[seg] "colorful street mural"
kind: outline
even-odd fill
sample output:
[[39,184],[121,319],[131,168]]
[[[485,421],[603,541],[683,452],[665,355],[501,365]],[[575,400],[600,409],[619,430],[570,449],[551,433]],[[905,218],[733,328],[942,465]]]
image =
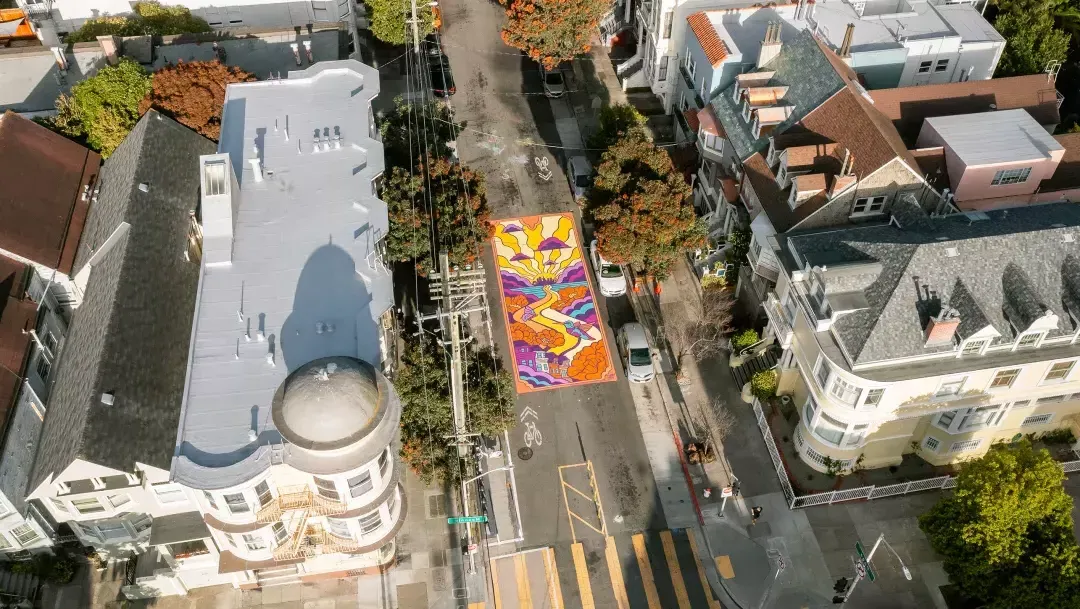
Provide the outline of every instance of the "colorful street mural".
[[596,308],[586,266],[572,214],[562,214],[526,217],[497,221],[492,242],[499,269],[499,278],[510,343],[514,351],[517,374],[517,390],[522,393],[595,382],[614,381],[616,376],[610,357],[607,342]]

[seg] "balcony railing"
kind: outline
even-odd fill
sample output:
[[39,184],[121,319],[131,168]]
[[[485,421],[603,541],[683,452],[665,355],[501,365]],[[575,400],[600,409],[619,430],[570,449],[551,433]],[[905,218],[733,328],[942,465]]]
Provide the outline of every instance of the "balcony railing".
[[256,517],[257,522],[264,523],[275,522],[281,520],[281,515],[288,511],[305,510],[312,516],[334,515],[344,513],[347,509],[346,504],[322,496],[311,491],[310,487],[304,486],[295,486],[293,487],[281,487],[277,497],[257,512]]
[[33,3],[27,2],[25,5],[25,10],[29,16],[36,18],[48,18],[51,16],[52,6],[52,0],[48,0],[44,2]]
[[786,317],[775,292],[771,291],[767,294],[765,310],[768,318],[775,332],[778,344],[785,350],[790,348],[793,335],[793,329]]

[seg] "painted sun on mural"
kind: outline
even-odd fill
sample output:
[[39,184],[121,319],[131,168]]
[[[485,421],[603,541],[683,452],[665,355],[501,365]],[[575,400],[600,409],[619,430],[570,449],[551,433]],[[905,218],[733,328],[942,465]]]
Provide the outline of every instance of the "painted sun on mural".
[[616,377],[595,303],[572,214],[563,214],[517,218],[495,222],[493,245],[499,269],[499,278],[510,343],[514,352],[518,392],[528,392],[576,384],[613,381]]

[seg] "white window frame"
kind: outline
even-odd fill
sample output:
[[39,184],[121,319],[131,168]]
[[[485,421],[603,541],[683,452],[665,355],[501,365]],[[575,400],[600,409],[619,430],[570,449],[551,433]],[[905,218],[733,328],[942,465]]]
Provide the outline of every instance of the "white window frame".
[[346,520],[330,517],[326,518],[327,529],[331,534],[342,539],[353,540],[355,539],[354,535]]
[[13,528],[9,531],[10,535],[18,542],[21,547],[25,547],[43,538],[41,534],[28,523],[23,523]]
[[215,498],[211,492],[203,490],[203,494],[209,505],[212,509],[217,510],[219,509],[218,504]]
[[[829,385],[833,377],[833,374],[831,366],[823,356],[819,356],[818,364],[815,366],[814,379],[818,385],[823,395],[828,395],[828,391]],[[823,369],[825,372],[825,377],[823,381],[821,376]]]
[[[322,478],[317,476],[313,476],[316,489],[316,493],[322,497],[334,501],[341,502],[341,493],[337,485],[337,481],[329,478]],[[319,484],[321,482],[329,483],[331,488],[327,488]],[[325,493],[333,493],[333,497],[329,495]]]
[[661,58],[658,69],[657,80],[659,82],[665,82],[667,79],[667,75],[669,67],[669,56],[666,55]]
[[[1046,334],[1043,330],[1038,332],[1026,332],[1019,335],[1014,343],[1013,350],[1028,349],[1038,348]],[[1029,342],[1029,344],[1024,345],[1025,340]],[[1030,341],[1033,337],[1034,341]]]
[[[244,491],[240,491],[236,493],[223,493],[222,497],[225,504],[228,509],[230,514],[244,514],[251,513],[251,507],[249,499]],[[238,496],[243,500],[243,504],[237,503],[233,503],[229,501],[229,497],[236,497]]]
[[888,195],[874,195],[876,196],[861,197],[856,199],[853,206],[851,214],[852,217],[857,217],[879,215],[883,213],[884,206],[888,199]]
[[704,75],[701,80],[699,95],[703,103],[707,104],[709,100],[707,96],[707,92],[706,90],[707,84],[707,80]]
[[689,75],[691,80],[695,79],[696,64],[692,55],[689,51],[686,55],[684,62],[684,67]]
[[990,405],[970,408],[960,417],[960,421],[957,425],[957,431],[963,433],[975,431],[997,426],[1006,410],[1006,405]]
[[[1070,376],[1075,368],[1076,360],[1064,360],[1062,361],[1052,362],[1047,369],[1041,384],[1046,385],[1067,382]],[[1055,374],[1055,368],[1062,365],[1067,366],[1064,370],[1064,374],[1051,379],[1050,374]]]
[[[1023,371],[1023,367],[1009,367],[995,370],[993,375],[988,385],[988,391],[998,391],[1010,389],[1015,383],[1019,376]],[[1004,373],[1008,373],[1014,371],[1015,373],[1007,385],[994,386],[999,376],[1000,376]]]
[[1053,420],[1055,413],[1051,412],[1052,413],[1042,413],[1029,416],[1024,419],[1021,424],[1021,427],[1025,427],[1048,424]]
[[275,548],[286,542],[290,536],[287,527],[280,521],[272,523],[271,530],[274,540]]
[[938,73],[947,72],[950,60],[948,59],[938,59],[934,66],[934,73]]
[[776,174],[776,181],[781,189],[787,188],[788,176],[787,168],[785,164],[781,162]]
[[[872,388],[865,391],[862,405],[868,407],[875,408],[881,403],[885,390],[884,388]],[[876,396],[872,401],[871,396]]]
[[[108,510],[97,497],[82,497],[84,498],[72,499],[71,502],[72,508],[81,515],[101,513],[107,512]],[[93,509],[85,511],[75,504],[78,502],[86,502],[88,508],[91,501],[101,509]]]
[[135,532],[136,536],[150,529],[152,522],[152,517],[146,514],[138,514],[129,523]]
[[[987,346],[988,346],[991,340],[983,338],[979,338],[977,339],[968,339],[962,344],[958,355],[959,357],[968,356],[974,356],[983,355]],[[971,350],[974,345],[975,349]]]
[[923,442],[923,448],[931,452],[937,452],[940,447],[940,442],[938,439],[931,436],[927,436]]
[[1032,167],[1026,167],[1024,168],[1017,168],[1000,170],[996,172],[994,177],[991,182],[990,186],[996,186],[1011,185],[1025,183],[1030,176]]
[[742,116],[745,122],[750,123],[751,119],[752,109],[747,98],[743,100]]
[[981,445],[983,441],[982,439],[971,439],[969,440],[959,441],[952,444],[949,451],[950,454],[961,452],[967,452],[978,449]]
[[917,74],[925,74],[930,73],[933,66],[933,61],[921,61],[919,66],[917,69]]
[[833,381],[829,392],[829,396],[834,402],[848,406],[854,407],[858,405],[863,393],[863,389],[857,385],[846,380],[839,375]]
[[260,533],[242,533],[242,538],[248,551],[252,552],[266,550],[267,548],[265,537]]
[[[379,510],[377,509],[358,517],[358,521],[361,537],[365,537],[379,530],[383,524],[382,516]],[[377,526],[371,528],[372,521],[371,519],[372,515],[376,517]]]
[[113,507],[111,508],[117,509],[130,502],[131,498],[130,494],[124,493],[115,495],[111,495],[107,497],[108,503]]
[[[950,397],[950,398],[958,396],[961,394],[968,379],[966,375],[961,377],[954,377],[942,379],[934,393],[934,398]],[[942,391],[948,386],[955,385],[959,383],[955,391]]]

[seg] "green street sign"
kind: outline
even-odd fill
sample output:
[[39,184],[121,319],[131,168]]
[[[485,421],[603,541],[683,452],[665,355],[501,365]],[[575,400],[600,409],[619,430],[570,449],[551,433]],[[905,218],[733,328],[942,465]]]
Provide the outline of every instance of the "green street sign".
[[859,558],[865,561],[866,556],[862,545],[860,541],[856,541],[855,548]]
[[868,579],[872,582],[876,581],[876,574],[866,557],[864,549],[860,541],[857,540],[855,548],[860,560],[865,567]]
[[447,517],[447,523],[452,525],[455,524],[478,523],[486,523],[488,519],[486,516],[481,515],[479,516],[457,517]]

